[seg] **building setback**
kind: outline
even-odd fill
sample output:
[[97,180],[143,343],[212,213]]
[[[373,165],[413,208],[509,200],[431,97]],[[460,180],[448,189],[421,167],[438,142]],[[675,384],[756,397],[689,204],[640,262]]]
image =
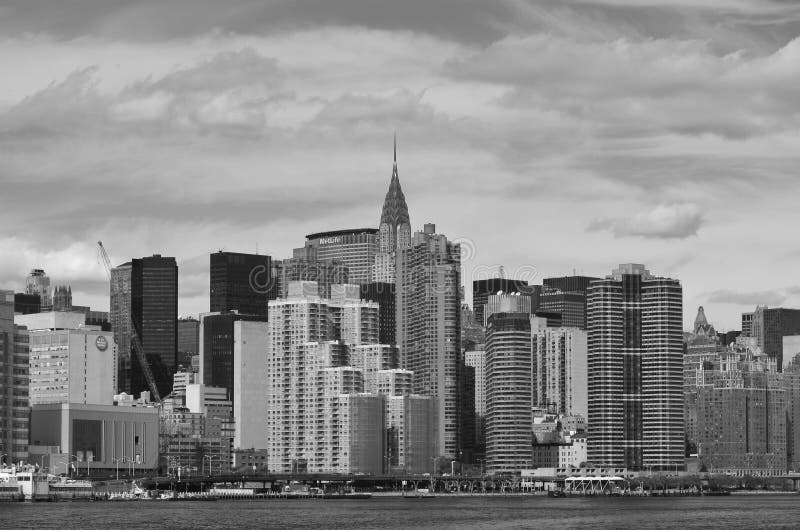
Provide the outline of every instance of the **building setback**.
[[257,315],[267,319],[267,304],[273,287],[272,274],[272,261],[270,256],[254,254],[227,252],[220,252],[210,254],[210,312],[237,311],[242,314]]
[[530,317],[527,313],[495,313],[489,318],[487,331],[486,356],[486,468],[489,473],[510,472],[530,467],[532,440],[531,328]]
[[151,368],[159,393],[164,397],[171,391],[172,377],[177,367],[178,269],[175,258],[155,255],[131,261],[111,270],[111,322],[119,352],[118,377],[119,390],[131,394],[138,394],[143,390],[149,390],[140,362],[132,350],[130,324],[132,319],[142,344],[145,356]]
[[[525,292],[528,286],[527,282],[520,280],[501,278],[489,278],[485,279],[473,280],[472,285],[472,307],[476,322],[483,326],[486,326],[486,318],[484,312],[489,296],[496,295],[500,292],[508,294]],[[529,299],[528,313],[530,311],[530,296]]]
[[410,247],[397,250],[396,282],[397,308],[397,336],[401,367],[414,372],[414,390],[416,394],[436,396],[438,403],[437,417],[439,422],[438,437],[439,448],[445,456],[456,458],[462,449],[462,395],[463,390],[462,377],[463,358],[460,343],[460,248],[443,235],[435,233],[435,225],[426,224],[424,231],[415,233]]
[[605,279],[591,282],[589,289],[588,348],[588,456],[590,463],[597,466],[665,470],[684,464],[682,288],[678,280],[655,277],[640,264],[624,264]]

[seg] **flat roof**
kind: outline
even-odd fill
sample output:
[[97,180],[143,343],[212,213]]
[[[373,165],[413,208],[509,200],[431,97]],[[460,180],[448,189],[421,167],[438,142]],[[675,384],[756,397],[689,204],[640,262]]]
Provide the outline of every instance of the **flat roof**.
[[325,237],[332,237],[344,235],[350,235],[366,233],[369,234],[376,234],[380,231],[375,228],[360,228],[356,229],[350,229],[330,231],[308,234],[305,239],[317,239]]

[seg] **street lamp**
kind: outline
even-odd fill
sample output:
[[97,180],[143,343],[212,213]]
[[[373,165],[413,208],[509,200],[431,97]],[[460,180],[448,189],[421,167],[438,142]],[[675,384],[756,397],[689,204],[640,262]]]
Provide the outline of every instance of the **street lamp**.
[[124,463],[124,457],[120,458],[113,458],[114,463],[115,461],[116,469],[116,480],[119,481],[119,462],[122,460]]
[[212,465],[213,455],[204,455],[203,458],[203,474],[205,477],[205,470],[204,472],[205,466],[205,460],[209,458],[209,475],[213,477],[213,469]]

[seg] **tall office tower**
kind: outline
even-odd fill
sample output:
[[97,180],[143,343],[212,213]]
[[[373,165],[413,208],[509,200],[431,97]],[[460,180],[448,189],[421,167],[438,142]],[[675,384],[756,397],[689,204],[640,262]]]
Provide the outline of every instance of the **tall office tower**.
[[[172,375],[176,371],[178,303],[178,269],[175,258],[157,255],[136,259],[112,269],[110,294],[111,320],[119,355],[119,373],[118,380],[119,390],[135,395],[144,390],[149,390],[140,362],[131,348],[131,338],[129,326],[129,312],[142,344],[144,352],[153,373],[159,393],[165,397],[172,387]],[[122,287],[120,292],[118,280],[121,280]]]
[[488,319],[485,363],[486,367],[486,468],[489,473],[516,471],[530,467],[532,439],[532,383],[531,330],[530,315],[525,313],[495,313]]
[[746,313],[742,313],[742,321],[741,328],[742,326],[741,335],[747,337],[753,336],[752,333],[752,327],[754,312],[748,312]]
[[235,431],[233,446],[238,449],[249,448],[263,450],[267,448],[267,394],[264,388],[268,377],[267,370],[267,340],[268,326],[267,322],[235,321],[234,326],[233,392],[232,396]]
[[719,353],[714,361],[704,363],[698,368],[696,382],[697,450],[701,464],[716,472],[753,475],[772,475],[785,473],[787,461],[787,397],[782,374],[778,373],[775,359],[761,353],[761,349],[745,339]]
[[[363,423],[376,420],[374,416],[352,408],[360,400],[340,399],[342,393],[362,393],[364,383],[362,373],[348,365],[351,348],[361,345],[356,341],[369,337],[377,340],[377,305],[371,302],[358,302],[346,299],[335,301],[318,297],[318,286],[313,282],[294,282],[289,286],[287,298],[270,301],[266,356],[267,434],[268,464],[270,471],[331,471],[333,454],[337,453],[342,457],[337,462],[338,470],[345,472],[381,472],[382,462],[374,470],[372,453],[362,455],[363,460],[344,459],[344,455],[361,454],[363,440],[374,438],[376,428],[380,433],[377,448],[382,451],[383,405],[380,401],[381,416],[379,423]],[[334,450],[330,448],[333,441],[328,432],[320,434],[321,409],[334,406],[341,415],[341,423],[326,425],[343,435],[346,426],[348,434],[347,442],[340,439]],[[335,288],[336,292],[348,292],[347,288]],[[357,321],[359,316],[365,319],[366,324]]]
[[[783,368],[783,336],[800,334],[800,309],[778,308],[769,308],[760,305],[752,314],[752,318],[749,335],[756,338],[757,344],[765,354],[775,359],[780,372]],[[743,313],[743,327],[745,317]]]
[[464,355],[464,363],[474,369],[474,426],[475,436],[474,445],[476,452],[480,453],[485,451],[486,386],[486,352],[482,350],[476,350],[472,351],[466,351]]
[[378,246],[377,238],[378,230],[373,228],[361,228],[363,229],[342,230],[314,233],[306,236],[305,248],[299,250],[305,253],[305,258],[317,261],[335,261],[344,264],[349,270],[349,283],[362,285],[370,282]]
[[554,311],[562,314],[562,326],[567,327],[577,327],[585,330],[587,325],[587,293],[590,282],[600,278],[582,276],[564,276],[566,277],[547,278],[543,279],[543,287],[540,295],[538,309],[545,311]]
[[486,318],[484,313],[487,302],[490,295],[496,295],[500,292],[510,294],[524,292],[528,286],[527,281],[503,278],[491,278],[487,279],[474,280],[472,283],[473,288],[472,297],[472,307],[476,322],[482,326],[486,326]]
[[531,320],[532,344],[532,375],[534,395],[533,406],[552,414],[571,416],[579,415],[586,419],[588,410],[587,387],[587,361],[588,349],[586,332],[576,327],[548,328],[545,319],[534,317]]
[[257,315],[267,318],[267,305],[272,286],[272,261],[270,256],[253,254],[226,252],[222,251],[210,254],[210,312],[237,311],[242,314]]
[[379,305],[379,342],[382,344],[396,344],[396,308],[395,283],[375,282],[366,283],[361,285],[361,298],[368,301],[377,302]]
[[488,327],[488,319],[492,314],[501,313],[521,313],[532,314],[531,300],[530,296],[518,293],[506,293],[491,295],[488,296],[482,312],[484,320],[483,325]]
[[40,269],[32,269],[27,278],[26,279],[26,287],[25,294],[39,295],[40,301],[41,311],[49,311],[52,306],[51,290],[50,285],[50,278],[46,275],[44,270]]
[[397,337],[400,353],[401,367],[414,372],[414,390],[416,394],[436,396],[438,400],[439,446],[444,455],[455,458],[461,449],[462,405],[460,398],[462,357],[460,342],[460,246],[447,240],[446,236],[435,233],[435,225],[426,224],[424,231],[415,233],[411,246],[397,251]]
[[178,336],[178,363],[185,369],[190,370],[192,365],[192,358],[199,354],[199,321],[191,317],[183,317],[178,320],[177,328]]
[[117,348],[112,333],[90,328],[83,327],[76,329],[53,328],[29,330],[30,372],[30,405],[58,403],[72,403],[96,405],[113,405],[113,398],[117,390]]
[[795,354],[783,371],[783,386],[785,393],[787,411],[786,416],[787,426],[787,470],[796,472],[800,470],[800,354]]
[[212,313],[202,313],[200,317],[199,334],[199,347],[200,377],[203,384],[210,386],[225,388],[230,400],[234,400],[233,392],[234,388],[234,324],[239,321],[256,322],[267,322],[267,316],[239,314],[236,310]]
[[41,312],[41,300],[39,294],[34,294],[16,293],[14,296],[14,309],[16,314],[29,314]]
[[14,326],[14,292],[0,290],[0,454],[5,455],[0,459],[0,463],[10,463],[28,459],[29,421],[29,362],[27,330],[22,326]]
[[53,291],[52,304],[52,311],[72,311],[72,297],[71,286],[56,286]]
[[393,169],[389,187],[383,204],[378,233],[378,248],[373,269],[372,281],[394,283],[396,278],[396,254],[398,250],[409,249],[412,245],[412,240],[410,220],[408,208],[399,180],[397,168],[397,159],[396,138],[395,136]]
[[623,264],[605,279],[590,282],[588,305],[588,446],[589,462],[599,466],[662,470],[672,469],[684,463],[682,288],[678,280],[655,277],[640,264]]
[[298,281],[315,282],[319,290],[318,294],[321,298],[329,299],[331,295],[331,285],[338,284],[347,284],[349,280],[349,272],[347,267],[344,263],[337,261],[320,261],[308,259],[301,257],[295,257],[282,260],[273,260],[273,273],[274,291],[270,296],[270,300],[277,298],[286,298],[288,294],[289,283]]

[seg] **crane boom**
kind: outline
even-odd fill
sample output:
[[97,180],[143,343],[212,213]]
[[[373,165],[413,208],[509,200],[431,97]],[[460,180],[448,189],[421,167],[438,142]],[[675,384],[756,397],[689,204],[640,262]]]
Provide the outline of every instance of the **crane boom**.
[[[116,279],[116,286],[123,312],[127,315],[127,322],[130,332],[130,338],[131,346],[140,364],[147,383],[150,389],[153,399],[157,403],[161,403],[161,398],[149,362],[146,357],[141,341],[133,321],[133,317],[128,304],[128,299],[124,294],[124,286],[121,276]],[[112,273],[112,267],[110,259],[102,241],[97,242],[99,253],[110,282],[114,281]]]

